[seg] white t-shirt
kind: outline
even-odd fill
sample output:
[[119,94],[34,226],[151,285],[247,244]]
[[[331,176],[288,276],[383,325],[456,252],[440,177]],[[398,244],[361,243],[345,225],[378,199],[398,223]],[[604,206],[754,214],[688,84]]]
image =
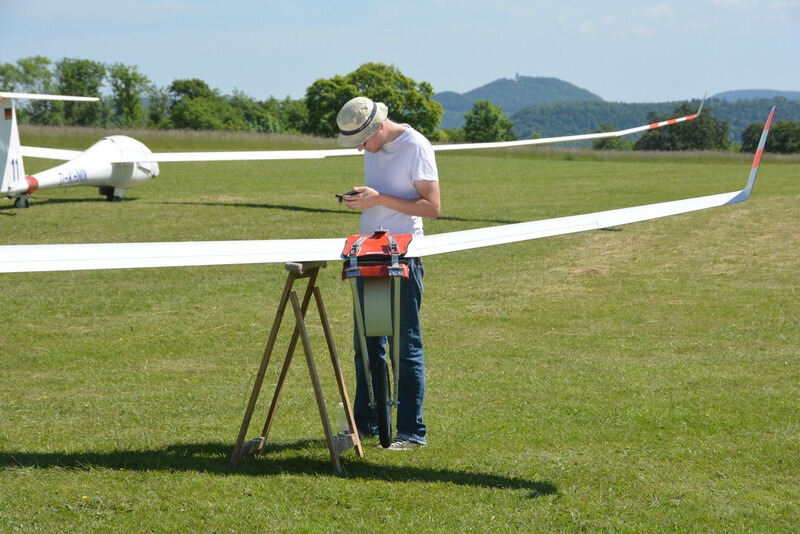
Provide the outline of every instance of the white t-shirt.
[[[417,199],[419,195],[414,184],[418,180],[438,181],[438,175],[433,148],[428,140],[421,134],[408,125],[406,129],[400,136],[385,145],[376,153],[365,153],[364,184],[379,192],[406,199]],[[414,235],[423,235],[423,224],[422,217],[409,215],[381,206],[376,206],[362,210],[360,230],[362,234],[368,234],[382,228],[394,234],[407,233]]]

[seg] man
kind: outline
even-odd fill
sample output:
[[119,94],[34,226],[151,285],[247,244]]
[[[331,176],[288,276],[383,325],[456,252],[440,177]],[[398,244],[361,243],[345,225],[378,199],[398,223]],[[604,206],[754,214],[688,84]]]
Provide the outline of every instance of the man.
[[[347,102],[338,113],[337,122],[340,132],[337,142],[344,147],[356,147],[365,153],[364,186],[355,186],[351,194],[343,195],[342,200],[349,208],[362,210],[360,232],[368,235],[383,228],[393,234],[409,233],[415,235],[423,235],[423,217],[436,218],[440,211],[440,194],[435,156],[430,142],[421,134],[408,125],[396,123],[389,119],[387,107],[366,97],[357,97]],[[401,280],[400,336],[398,401],[396,438],[389,449],[399,450],[412,449],[426,444],[426,431],[422,410],[425,388],[425,369],[419,315],[423,286],[423,268],[420,259],[409,259],[409,278]],[[360,344],[355,342],[356,389],[354,415],[360,435],[377,435],[377,415],[370,408],[360,348]],[[367,337],[367,345],[370,361],[386,357],[386,337]]]

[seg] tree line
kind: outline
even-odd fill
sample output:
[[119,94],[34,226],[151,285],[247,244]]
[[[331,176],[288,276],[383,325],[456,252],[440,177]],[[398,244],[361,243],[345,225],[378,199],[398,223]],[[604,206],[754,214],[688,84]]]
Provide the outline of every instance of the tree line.
[[[20,122],[42,125],[67,125],[130,128],[237,130],[271,133],[284,132],[299,133],[304,119],[305,107],[301,100],[271,98],[264,101],[258,101],[236,90],[232,95],[223,95],[200,79],[176,79],[167,87],[158,87],[136,67],[120,63],[108,64],[86,59],[64,58],[54,63],[43,55],[19,59],[16,63],[0,64],[0,87],[8,91],[100,97],[99,105],[89,105],[71,102],[34,101],[20,107]],[[104,88],[109,90],[108,96],[101,93]]]
[[120,63],[106,64],[94,60],[67,58],[54,62],[42,55],[19,59],[16,63],[0,64],[0,87],[7,91],[99,97],[100,106],[69,102],[33,101],[20,107],[20,122],[43,125],[70,125],[103,127],[249,131],[263,133],[291,133],[332,137],[337,135],[335,117],[343,102],[362,94],[385,103],[393,119],[409,123],[426,135],[433,135],[444,111],[432,98],[434,88],[427,82],[418,83],[403,74],[395,67],[377,63],[367,63],[347,75],[317,80],[307,88],[304,98],[279,100],[273,97],[263,100],[257,100],[238,90],[227,96],[200,79],[176,79],[168,87],[159,87],[136,67]]
[[[504,114],[501,107],[487,100],[477,100],[466,114],[463,128],[439,129],[444,109],[434,98],[431,83],[414,81],[394,66],[367,62],[351,73],[316,80],[307,88],[304,98],[257,100],[238,90],[227,96],[200,79],[176,79],[168,87],[159,87],[136,67],[119,63],[107,64],[87,59],[65,58],[55,62],[43,56],[33,56],[0,65],[0,88],[7,91],[100,97],[100,106],[72,102],[34,101],[20,107],[20,122],[44,125],[69,125],[102,127],[249,131],[261,133],[287,133],[334,137],[337,133],[335,118],[343,102],[361,94],[385,103],[393,120],[410,124],[436,142],[484,142],[516,139],[515,129],[526,123],[526,109],[516,114],[513,121]],[[705,111],[691,126],[684,124],[646,133],[635,142],[622,139],[600,140],[593,145],[597,149],[678,150],[731,149],[728,123]],[[800,152],[800,123],[777,121],[767,150],[783,152]],[[571,125],[561,103],[543,108],[559,115],[561,127],[572,127],[571,133],[588,130],[578,125]],[[751,139],[760,135],[761,125],[749,124],[741,134],[743,150],[755,149]],[[655,110],[648,113],[648,120],[655,121],[693,112],[693,106],[687,101],[662,118]],[[609,104],[602,102],[569,103],[603,109]],[[615,130],[609,123],[604,129]],[[527,136],[539,135],[529,131]]]
[[[612,138],[600,139],[593,142],[593,148],[598,149],[677,151],[696,150],[718,150],[729,151],[737,148],[744,152],[755,152],[759,143],[764,123],[753,123],[747,126],[741,135],[741,145],[737,147],[731,143],[729,133],[729,123],[714,116],[712,110],[704,111],[692,121],[675,124],[667,128],[661,128],[648,131],[634,142],[623,138]],[[780,153],[800,153],[800,123],[792,121],[778,120],[771,128],[765,150]],[[648,114],[648,122],[659,122],[671,118],[689,115],[697,109],[687,102],[676,107],[670,114],[660,115],[655,112]],[[606,126],[609,131],[614,129]]]

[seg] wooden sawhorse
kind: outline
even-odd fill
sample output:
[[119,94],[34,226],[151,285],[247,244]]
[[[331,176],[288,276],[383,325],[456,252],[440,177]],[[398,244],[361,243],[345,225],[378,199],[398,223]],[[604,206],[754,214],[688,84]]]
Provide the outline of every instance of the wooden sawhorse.
[[[334,344],[333,338],[319,288],[316,283],[320,268],[324,268],[327,262],[306,262],[302,263],[286,263],[285,267],[289,273],[266,346],[236,443],[230,459],[231,465],[236,465],[239,459],[247,455],[261,453],[267,440],[280,395],[285,381],[298,339],[302,342],[326,440],[334,469],[338,473],[342,472],[339,455],[352,447],[362,459],[364,456]],[[305,317],[313,293],[324,332],[347,421],[351,431],[347,433],[333,434],[315,363],[305,322]],[[296,320],[295,326],[264,426],[260,437],[244,442],[288,302],[291,302]],[[306,290],[301,305],[298,300],[297,293],[291,290],[296,279],[308,278]]]

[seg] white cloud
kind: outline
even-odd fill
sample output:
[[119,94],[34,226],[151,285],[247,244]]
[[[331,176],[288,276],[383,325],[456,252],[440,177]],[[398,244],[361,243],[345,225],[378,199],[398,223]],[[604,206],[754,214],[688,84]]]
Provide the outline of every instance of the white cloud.
[[670,7],[666,5],[662,4],[657,6],[652,7],[645,10],[645,15],[651,18],[670,18],[675,16],[675,11]]
[[165,18],[193,15],[207,11],[206,6],[184,0],[175,0],[163,2],[128,0],[116,1],[110,9],[108,2],[101,0],[73,0],[67,3],[50,0],[29,0],[25,2],[15,2],[10,5],[11,13],[15,16],[65,20],[101,17],[106,20],[143,21],[150,21]]
[[713,0],[713,5],[717,7],[732,8],[745,7],[749,5],[756,5],[758,1],[754,0]]
[[665,4],[661,4],[641,10],[634,10],[621,13],[606,13],[598,17],[599,22],[585,21],[580,27],[581,33],[586,34],[594,33],[599,25],[610,31],[614,31],[618,35],[625,35],[639,37],[647,37],[656,34],[652,26],[660,19],[667,19],[676,17],[676,11],[671,7]]
[[581,33],[585,34],[589,34],[594,33],[596,29],[596,25],[591,21],[585,21],[580,25],[579,29]]
[[770,3],[769,7],[776,9],[785,9],[800,8],[800,0],[781,0],[774,2]]
[[629,28],[629,32],[634,35],[640,37],[646,37],[650,36],[654,34],[653,28],[646,26],[636,25]]
[[615,25],[616,24],[620,21],[619,17],[612,15],[605,15],[602,20],[604,25],[609,26]]

